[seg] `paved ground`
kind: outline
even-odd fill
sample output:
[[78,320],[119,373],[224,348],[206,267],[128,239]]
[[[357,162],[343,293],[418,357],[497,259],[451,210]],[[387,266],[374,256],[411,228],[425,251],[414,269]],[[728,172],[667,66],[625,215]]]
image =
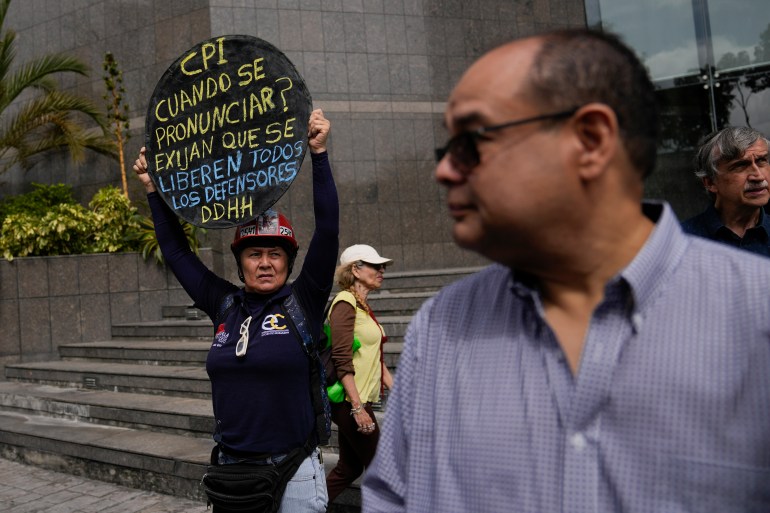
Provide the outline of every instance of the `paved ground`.
[[0,512],[5,513],[206,513],[205,504],[175,497],[143,491],[47,470],[14,462],[0,458]]

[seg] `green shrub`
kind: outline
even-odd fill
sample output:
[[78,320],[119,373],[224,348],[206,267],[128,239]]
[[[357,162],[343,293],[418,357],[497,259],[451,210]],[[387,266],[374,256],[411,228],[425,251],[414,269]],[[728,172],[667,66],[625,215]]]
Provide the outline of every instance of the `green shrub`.
[[129,199],[117,187],[106,187],[97,192],[89,204],[92,211],[95,224],[92,252],[110,252],[133,251],[140,249],[135,242],[134,233],[140,230],[139,216],[136,209],[130,203]]
[[[154,226],[151,219],[140,214],[117,187],[106,187],[96,192],[86,209],[72,198],[72,188],[63,184],[48,186],[35,184],[35,191],[0,202],[0,212],[6,212],[0,228],[0,250],[4,258],[11,260],[16,257],[62,255],[113,252],[139,251],[145,260],[151,256],[161,265],[164,261],[155,237]],[[183,227],[191,248],[196,254],[199,248],[198,235],[203,230],[183,221]]]
[[11,260],[15,257],[28,256],[42,256],[87,253],[88,239],[94,231],[94,221],[91,212],[79,205],[62,204],[54,206],[42,217],[27,213],[12,214],[6,217],[0,230],[0,246],[6,259]]
[[12,196],[0,201],[0,223],[9,215],[13,214],[26,213],[41,217],[52,207],[62,204],[69,204],[73,205],[77,203],[72,194],[72,188],[66,184],[46,185],[32,183],[33,190],[27,193],[15,196]]

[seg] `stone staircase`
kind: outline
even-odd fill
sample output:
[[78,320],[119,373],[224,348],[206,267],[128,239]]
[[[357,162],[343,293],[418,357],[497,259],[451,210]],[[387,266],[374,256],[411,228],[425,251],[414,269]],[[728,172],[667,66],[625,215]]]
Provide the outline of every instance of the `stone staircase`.
[[[0,381],[0,457],[146,490],[195,499],[204,500],[199,484],[212,447],[213,418],[210,401],[210,387],[204,364],[212,333],[210,321],[199,311],[184,305],[163,306],[163,321],[113,325],[111,339],[100,342],[62,345],[59,349],[60,360],[6,365],[5,381]],[[370,303],[390,338],[385,348],[386,365],[396,370],[406,328],[416,309],[442,286],[474,272],[477,267],[415,272],[388,273],[383,289],[370,295]],[[354,484],[328,510],[332,512],[360,512],[360,490]],[[336,432],[324,449],[324,463],[328,471],[336,462]]]

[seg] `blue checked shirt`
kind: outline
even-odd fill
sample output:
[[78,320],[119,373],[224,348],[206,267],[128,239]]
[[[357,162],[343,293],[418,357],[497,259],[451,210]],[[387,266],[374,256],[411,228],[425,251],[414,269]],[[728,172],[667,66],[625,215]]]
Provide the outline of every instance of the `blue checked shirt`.
[[742,513],[770,511],[770,267],[766,259],[682,233],[670,206],[646,203],[645,212],[657,225],[637,257],[606,286],[605,297],[592,316],[578,373],[573,376],[551,329],[545,322],[539,294],[504,267],[496,265],[448,287],[422,307],[409,328],[376,457],[364,480],[363,512],[534,512]]

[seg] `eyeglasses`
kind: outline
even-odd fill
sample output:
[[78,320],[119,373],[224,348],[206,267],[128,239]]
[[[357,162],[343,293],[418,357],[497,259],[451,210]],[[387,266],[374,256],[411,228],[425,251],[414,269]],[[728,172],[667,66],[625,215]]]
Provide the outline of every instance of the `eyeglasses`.
[[240,334],[241,336],[237,344],[235,353],[237,357],[241,357],[245,356],[248,347],[249,337],[249,328],[252,317],[250,316],[245,319],[241,325],[240,330]]
[[374,264],[362,261],[363,264],[375,270],[376,271],[385,270],[387,264],[383,263],[379,264]]
[[561,119],[571,117],[580,107],[576,107],[568,110],[512,121],[490,126],[484,126],[471,130],[461,132],[450,138],[444,147],[435,149],[436,162],[440,162],[448,153],[454,165],[469,171],[480,163],[480,156],[476,141],[488,133],[515,126],[527,124],[539,121]]

